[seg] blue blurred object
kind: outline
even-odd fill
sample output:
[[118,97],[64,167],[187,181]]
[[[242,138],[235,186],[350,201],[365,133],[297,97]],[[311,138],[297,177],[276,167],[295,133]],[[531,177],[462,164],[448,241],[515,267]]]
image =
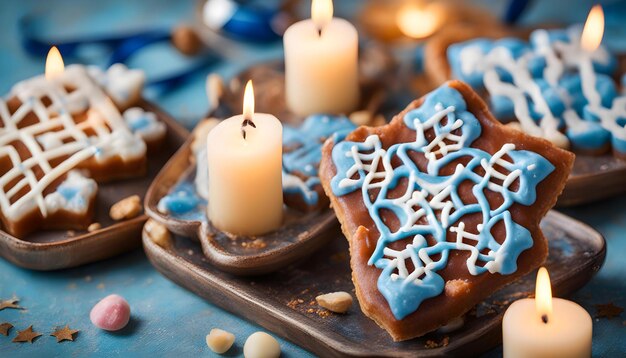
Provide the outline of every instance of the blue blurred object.
[[532,0],[510,0],[509,4],[506,9],[505,13],[503,17],[503,22],[508,24],[512,24],[516,23],[521,16],[528,5]]
[[[98,45],[103,45],[111,51],[105,67],[118,63],[126,63],[129,59],[148,46],[161,42],[170,42],[172,29],[163,27],[124,33],[115,33],[104,35],[89,35],[64,39],[44,36],[39,29],[38,23],[43,19],[34,13],[23,16],[18,22],[18,27],[24,49],[33,56],[44,57],[52,45],[57,46],[65,58],[73,58],[83,46]],[[280,12],[280,6],[264,6],[255,2],[238,2],[231,0],[207,0],[203,7],[202,19],[204,24],[212,31],[237,41],[258,42],[262,43],[277,40],[281,36],[272,28],[272,22]],[[204,51],[199,58],[187,64],[185,68],[177,70],[157,78],[149,78],[145,86],[156,88],[160,91],[169,90],[180,84],[204,68],[219,62],[220,56],[214,52]]]
[[230,0],[206,0],[202,9],[202,21],[209,29],[236,40],[250,42],[266,42],[280,39],[281,35],[274,29],[273,24],[275,18],[279,15],[281,10],[279,5],[269,6],[266,4],[258,2],[246,2]]

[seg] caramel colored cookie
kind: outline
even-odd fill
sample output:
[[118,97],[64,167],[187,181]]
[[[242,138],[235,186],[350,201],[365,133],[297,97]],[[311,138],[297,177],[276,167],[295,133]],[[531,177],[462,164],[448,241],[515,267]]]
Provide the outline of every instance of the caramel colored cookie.
[[547,256],[547,242],[539,227],[540,220],[555,203],[564,186],[575,156],[556,147],[546,140],[534,138],[500,124],[489,112],[486,105],[472,89],[460,81],[451,81],[411,104],[388,125],[376,128],[360,127],[342,140],[330,139],[325,143],[320,170],[320,178],[350,245],[352,276],[361,310],[389,333],[395,341],[400,341],[424,335],[461,316],[493,292],[533,270],[544,262]]

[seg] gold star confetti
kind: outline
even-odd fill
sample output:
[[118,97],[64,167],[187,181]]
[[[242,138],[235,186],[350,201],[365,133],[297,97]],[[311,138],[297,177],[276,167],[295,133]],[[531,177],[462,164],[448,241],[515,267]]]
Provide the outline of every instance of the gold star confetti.
[[10,323],[6,322],[0,324],[0,334],[5,335],[3,336],[8,336],[8,334],[11,328],[13,328],[13,325]]
[[22,331],[18,331],[18,333],[16,337],[11,341],[14,342],[27,342],[32,343],[34,339],[35,339],[43,334],[41,334],[32,330],[32,325],[26,329]]
[[0,301],[0,311],[6,309],[4,308],[19,309],[24,309],[17,304],[19,302],[19,298],[14,297],[14,298],[7,300]]
[[603,317],[609,319],[613,318],[614,317],[620,316],[624,309],[621,307],[615,305],[611,302],[612,303],[604,304],[599,304],[595,305],[596,309],[596,317],[599,318]]
[[58,329],[53,333],[50,335],[56,337],[58,343],[65,340],[73,341],[74,339],[73,335],[77,333],[80,331],[70,329],[68,325],[67,324],[64,328]]

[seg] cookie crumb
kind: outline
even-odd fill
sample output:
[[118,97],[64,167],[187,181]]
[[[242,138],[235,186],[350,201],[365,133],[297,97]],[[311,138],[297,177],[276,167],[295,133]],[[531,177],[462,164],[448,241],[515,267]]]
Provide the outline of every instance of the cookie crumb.
[[611,318],[620,316],[623,311],[623,308],[611,302],[606,304],[595,304],[596,312],[595,317],[600,318],[613,319]]
[[127,219],[131,219],[139,215],[142,210],[141,201],[140,197],[138,195],[134,195],[123,199],[114,204],[110,209],[109,214],[112,219],[117,221]]
[[351,306],[353,301],[352,297],[348,292],[340,291],[317,296],[316,299],[317,303],[322,307],[336,313],[346,313]]
[[87,231],[90,232],[96,231],[100,229],[101,229],[101,224],[97,222],[94,222],[88,226]]
[[466,295],[470,292],[470,285],[464,280],[456,279],[446,281],[445,286],[445,295],[449,297],[458,297]]
[[235,340],[235,336],[231,333],[214,327],[206,337],[206,342],[208,347],[215,353],[222,354],[228,351],[232,346]]
[[425,344],[425,348],[429,349],[433,349],[437,348],[444,347],[448,346],[449,342],[449,338],[450,337],[446,336],[439,342],[432,340],[427,340]]
[[258,249],[266,248],[267,244],[262,238],[258,238],[252,241],[245,241],[241,243],[241,246],[245,248]]
[[370,124],[373,116],[371,112],[367,110],[360,110],[358,111],[352,112],[349,116],[349,118],[355,125],[360,126],[365,126]]
[[293,309],[297,309],[297,306],[305,302],[301,299],[293,299],[287,303],[287,306]]
[[202,41],[192,27],[184,25],[180,25],[175,28],[172,32],[171,37],[172,44],[183,54],[187,56],[192,56],[196,54],[200,51],[203,46]]
[[168,248],[171,244],[171,236],[168,230],[164,225],[153,220],[149,219],[144,226],[144,229],[148,236],[154,243],[163,248]]

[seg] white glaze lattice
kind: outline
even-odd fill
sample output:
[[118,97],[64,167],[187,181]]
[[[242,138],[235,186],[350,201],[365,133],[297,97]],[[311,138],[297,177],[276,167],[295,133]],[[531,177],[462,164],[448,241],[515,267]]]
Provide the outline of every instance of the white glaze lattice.
[[[21,103],[20,107],[11,114],[6,101],[0,99],[0,119],[2,123],[0,130],[0,158],[8,158],[12,167],[0,176],[0,207],[4,216],[11,220],[16,220],[37,207],[45,217],[47,212],[43,194],[45,189],[70,170],[91,157],[100,163],[113,156],[120,156],[123,161],[139,158],[145,155],[145,142],[133,135],[113,102],[90,77],[83,66],[69,66],[63,74],[53,80],[46,80],[42,75],[19,83],[12,89],[9,98],[17,98]],[[22,159],[16,148],[16,143],[26,148],[28,153]],[[36,123],[23,123],[31,111],[34,115],[27,118],[36,118]],[[87,112],[86,120],[78,122],[75,115]],[[27,191],[25,195],[19,196],[23,189]]]

